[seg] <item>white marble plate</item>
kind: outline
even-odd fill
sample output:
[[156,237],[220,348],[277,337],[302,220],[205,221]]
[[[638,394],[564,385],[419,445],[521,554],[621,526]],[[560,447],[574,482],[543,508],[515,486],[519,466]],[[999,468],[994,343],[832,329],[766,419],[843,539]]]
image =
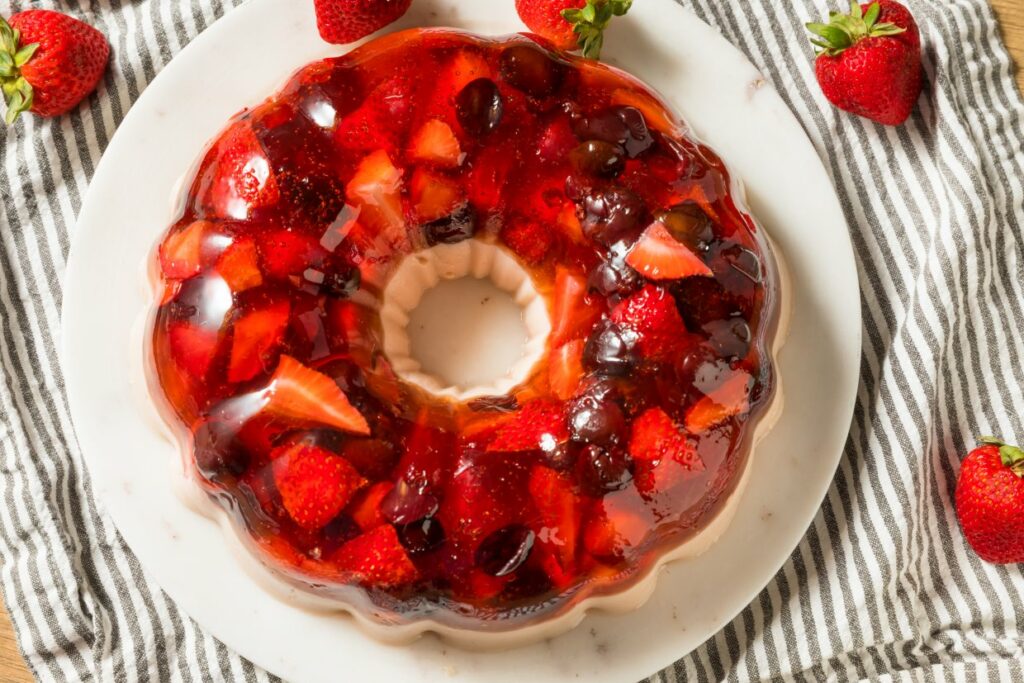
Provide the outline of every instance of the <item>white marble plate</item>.
[[[159,74],[124,120],[96,171],[76,227],[65,283],[63,357],[70,404],[79,440],[99,499],[150,576],[202,627],[255,663],[293,681],[373,680],[604,681],[636,680],[673,662],[713,635],[755,597],[789,556],[815,515],[835,471],[849,426],[858,378],[861,327],[857,279],[847,228],[828,176],[794,116],[748,61],[716,32],[669,0],[642,0],[607,36],[606,59],[645,79],[664,94],[746,182],[752,207],[785,255],[794,278],[791,338],[780,358],[787,389],[785,415],[757,453],[750,484],[731,528],[712,550],[699,559],[669,567],[648,605],[626,616],[590,615],[578,629],[554,640],[503,653],[469,654],[428,638],[406,647],[384,646],[363,636],[348,618],[306,612],[270,596],[240,569],[218,526],[184,506],[173,490],[178,454],[143,417],[129,359],[139,353],[129,334],[145,301],[139,266],[170,218],[169,200],[176,181],[232,113],[269,95],[293,71],[310,60],[338,52],[317,38],[310,0],[250,0],[198,37]],[[415,0],[413,10],[394,28],[445,24],[492,35],[522,30],[511,1]]]

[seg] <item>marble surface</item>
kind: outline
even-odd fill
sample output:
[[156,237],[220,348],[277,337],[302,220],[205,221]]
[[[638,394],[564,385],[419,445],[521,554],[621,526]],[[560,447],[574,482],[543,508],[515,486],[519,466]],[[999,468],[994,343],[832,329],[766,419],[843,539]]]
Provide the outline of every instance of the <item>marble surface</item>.
[[[293,681],[328,681],[343,669],[355,680],[383,677],[387,680],[558,680],[577,676],[597,681],[635,680],[671,663],[720,629],[764,586],[796,545],[816,511],[832,477],[849,425],[859,366],[860,316],[857,282],[847,230],[828,177],[794,117],[751,64],[716,33],[670,0],[645,0],[607,36],[606,58],[654,85],[748,184],[750,203],[785,256],[793,277],[793,327],[781,360],[787,403],[785,414],[758,453],[734,524],[710,553],[664,570],[653,599],[638,611],[619,616],[592,614],[570,634],[525,648],[491,654],[469,653],[427,637],[407,647],[391,647],[368,639],[341,615],[299,609],[293,599],[272,596],[240,568],[220,528],[182,504],[170,485],[181,476],[176,449],[159,435],[139,408],[146,402],[126,360],[140,354],[129,333],[145,303],[137,268],[170,218],[168,199],[177,179],[232,113],[263,98],[301,64],[334,51],[316,38],[310,3],[287,0],[254,0],[234,11],[190,44],[152,83],[124,121],[97,170],[82,211],[68,265],[64,318],[64,366],[74,424],[99,498],[146,569],[192,618],[228,645],[267,669]],[[467,3],[456,0],[420,0],[397,26],[446,25],[495,34],[521,30],[511,4]],[[190,97],[199,71],[204,74],[204,98]],[[832,377],[830,392],[822,395],[815,377]],[[297,38],[287,45],[276,39],[284,26]]]

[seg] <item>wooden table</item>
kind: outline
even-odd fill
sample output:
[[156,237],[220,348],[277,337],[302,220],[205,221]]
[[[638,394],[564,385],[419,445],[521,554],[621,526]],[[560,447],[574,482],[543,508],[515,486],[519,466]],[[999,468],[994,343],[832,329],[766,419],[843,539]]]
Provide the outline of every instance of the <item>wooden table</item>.
[[[6,610],[0,605],[0,680],[4,683],[29,683],[33,680],[20,655]],[[1020,0],[991,0],[1000,18],[1006,43],[1018,64],[1024,64],[1024,2]],[[1017,72],[1017,81],[1024,92],[1024,68]]]

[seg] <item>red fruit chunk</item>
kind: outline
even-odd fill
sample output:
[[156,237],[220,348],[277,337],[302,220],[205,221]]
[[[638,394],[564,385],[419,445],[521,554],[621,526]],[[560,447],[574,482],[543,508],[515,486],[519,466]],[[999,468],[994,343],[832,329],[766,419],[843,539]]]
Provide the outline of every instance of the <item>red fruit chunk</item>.
[[640,545],[649,532],[653,530],[651,523],[636,511],[646,508],[640,500],[622,500],[631,496],[637,497],[637,493],[626,490],[612,496],[607,497],[598,504],[583,533],[583,542],[587,552],[598,558],[621,559],[627,551]]
[[268,235],[259,241],[258,248],[266,275],[271,278],[286,279],[291,275],[298,275],[313,265],[319,265],[326,253],[316,238],[306,234],[290,230],[279,230]]
[[494,439],[487,447],[487,451],[515,452],[539,449],[549,450],[558,444],[565,442],[570,438],[563,405],[552,401],[536,400],[525,404],[519,411],[513,414],[500,425]]
[[409,146],[409,156],[413,161],[429,163],[442,168],[454,168],[460,166],[464,157],[458,140],[450,127],[442,121],[437,119],[431,119],[421,126],[413,136]]
[[361,209],[360,220],[377,229],[391,245],[397,248],[406,246],[407,240],[400,195],[402,184],[402,172],[395,167],[387,153],[382,149],[364,158],[346,188],[347,198]]
[[962,462],[955,493],[956,510],[966,539],[975,552],[985,561],[999,564],[1024,562],[1024,531],[1020,523],[1020,511],[1024,503],[1024,453],[1018,447],[1005,443],[994,437],[980,437],[981,445],[973,450]]
[[196,379],[202,379],[206,374],[217,351],[218,332],[204,329],[184,322],[176,322],[169,325],[168,335],[171,352],[176,362],[187,374]]
[[571,125],[567,119],[561,117],[553,120],[544,128],[537,145],[537,154],[543,161],[548,162],[560,163],[566,159],[568,155],[579,143],[572,130]]
[[332,379],[303,365],[288,355],[282,355],[277,369],[274,373],[265,392],[267,400],[263,410],[269,414],[303,423],[319,424],[361,435],[369,435],[370,429],[364,417],[353,407],[344,393]]
[[218,261],[217,268],[218,272],[234,293],[238,293],[262,284],[262,275],[259,269],[257,251],[254,241],[250,239],[244,239],[235,242],[225,251]]
[[231,382],[241,382],[249,379],[264,371],[271,352],[281,345],[288,322],[291,307],[289,301],[282,301],[261,309],[253,310],[239,319],[234,326],[234,333],[227,379]]
[[564,50],[572,50],[577,48],[578,37],[574,32],[574,26],[561,15],[563,10],[573,8],[582,8],[587,4],[587,0],[516,0],[515,4],[517,12],[524,23],[528,28],[548,41],[555,47]]
[[754,379],[745,371],[738,371],[727,379],[718,387],[702,398],[688,410],[686,417],[686,429],[694,434],[703,432],[719,424],[728,418],[749,411],[749,396]]
[[536,264],[546,256],[552,247],[554,240],[550,226],[528,220],[520,217],[511,219],[502,229],[500,235],[501,239],[510,250],[529,264]]
[[458,206],[464,202],[464,195],[460,186],[449,178],[421,169],[415,171],[410,181],[410,198],[417,219],[423,222],[429,222],[452,214]]
[[549,368],[549,383],[552,391],[559,400],[566,401],[574,396],[585,371],[582,362],[585,344],[581,338],[566,343],[551,354]]
[[516,162],[516,154],[510,143],[488,145],[482,149],[471,163],[469,181],[469,199],[481,211],[495,210],[501,200],[511,171]]
[[695,448],[685,437],[671,418],[661,408],[652,408],[637,417],[633,424],[628,451],[637,463],[634,479],[637,490],[646,495],[669,488],[690,474],[703,471],[705,466]]
[[355,500],[352,506],[350,514],[352,518],[362,531],[368,531],[381,525],[386,521],[381,514],[380,507],[382,499],[390,493],[394,485],[389,481],[382,481],[374,484],[365,490],[360,497]]
[[558,585],[562,587],[572,579],[575,569],[581,514],[580,500],[574,491],[569,477],[545,466],[537,465],[532,470],[528,488],[539,513],[538,523],[534,526],[539,546],[555,559],[556,563],[544,563],[550,578]]
[[347,504],[357,490],[366,482],[346,460],[318,447],[304,444],[297,444],[276,449],[271,455],[274,479],[285,509],[296,524],[305,529],[312,530],[320,529],[333,519]]
[[344,44],[354,42],[384,27],[400,18],[408,10],[412,0],[313,0],[319,34],[327,43]]
[[611,313],[611,319],[615,322],[632,328],[639,337],[638,348],[641,355],[652,361],[669,361],[677,357],[689,340],[689,336],[672,296],[662,288],[649,284],[641,290],[619,304]]
[[343,118],[334,133],[334,139],[337,144],[349,151],[370,151],[384,149],[394,152],[398,148],[410,123],[411,96],[415,88],[415,80],[409,75],[403,74],[384,81],[370,92],[358,108]]
[[167,278],[178,279],[186,279],[200,272],[203,265],[201,260],[204,237],[212,224],[206,221],[196,221],[168,236],[160,246],[159,253],[162,271]]
[[418,572],[403,547],[393,526],[385,524],[364,533],[342,546],[331,558],[340,572],[351,573],[362,585],[384,588],[394,587],[414,581],[418,576]]
[[272,206],[278,202],[280,193],[268,159],[254,132],[250,121],[246,119],[237,123],[223,136],[213,152],[217,162],[211,167],[213,175],[208,190],[208,204],[214,215],[227,218],[246,219],[252,209]]
[[673,237],[662,223],[655,221],[645,231],[635,245],[631,248],[626,257],[626,263],[649,279],[656,280],[672,280],[692,276],[713,276],[712,271],[694,252]]
[[583,276],[558,265],[556,272],[551,316],[552,322],[551,340],[553,345],[559,345],[568,340],[588,335],[601,315],[598,299],[588,296],[587,283]]

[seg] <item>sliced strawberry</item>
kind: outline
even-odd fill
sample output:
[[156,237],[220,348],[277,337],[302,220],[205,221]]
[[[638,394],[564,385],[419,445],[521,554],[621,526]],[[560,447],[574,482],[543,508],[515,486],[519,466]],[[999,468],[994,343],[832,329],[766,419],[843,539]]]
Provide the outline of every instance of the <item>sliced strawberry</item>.
[[159,247],[159,255],[162,271],[165,277],[173,279],[186,279],[200,272],[203,266],[201,258],[204,237],[212,224],[206,221],[195,221],[186,227],[170,234]]
[[217,264],[217,271],[232,290],[233,292],[238,293],[262,284],[262,274],[259,269],[257,249],[253,240],[247,238],[233,242],[221,256]]
[[419,128],[410,141],[409,157],[414,161],[429,163],[442,168],[454,168],[460,166],[464,157],[458,140],[450,127],[440,119],[430,119]]
[[688,431],[695,434],[706,431],[729,418],[749,410],[749,397],[753,382],[751,375],[744,371],[737,371],[715,389],[695,403],[687,413],[685,422]]
[[566,442],[569,438],[564,406],[559,403],[539,399],[526,403],[516,412],[503,421],[491,443],[487,446],[487,451],[517,452],[530,450],[550,448],[557,444]]
[[573,132],[572,127],[568,119],[559,117],[547,124],[540,136],[537,147],[537,155],[545,162],[562,163],[568,156],[569,152],[573,150],[579,143]]
[[611,319],[619,324],[628,326],[636,332],[639,338],[638,349],[642,356],[653,361],[668,361],[678,356],[689,342],[690,338],[672,296],[660,287],[649,284],[642,289],[617,305],[611,312]]
[[228,380],[233,383],[245,381],[264,371],[268,362],[273,362],[269,355],[281,345],[289,319],[291,307],[289,301],[280,301],[264,308],[251,311],[239,319],[234,326],[234,333],[228,372]]
[[551,354],[549,364],[549,384],[554,395],[559,399],[565,401],[573,397],[584,374],[584,370],[582,361],[585,344],[584,340],[578,339],[566,343]]
[[552,326],[551,339],[553,345],[559,345],[568,340],[587,336],[601,315],[600,302],[595,298],[588,296],[587,283],[583,276],[559,265],[556,269],[552,308]]
[[650,408],[634,420],[628,449],[636,464],[636,470],[634,480],[637,490],[646,495],[667,489],[690,474],[703,471],[705,466],[694,446],[689,442],[669,415],[659,408]]
[[551,579],[558,585],[563,586],[571,578],[575,566],[581,517],[580,500],[573,490],[570,478],[542,465],[535,465],[531,471],[529,490],[539,514],[538,524],[535,530],[540,547],[556,559],[555,563],[544,565]]
[[365,481],[353,467],[344,459],[318,447],[306,444],[297,444],[280,448],[271,454],[274,479],[285,509],[296,524],[305,529],[312,530],[320,529],[337,516]]
[[514,217],[501,228],[500,237],[507,247],[514,253],[529,264],[534,265],[538,263],[548,255],[554,243],[554,238],[550,226],[522,217]]
[[576,208],[574,203],[567,200],[563,205],[556,218],[556,222],[562,230],[563,234],[567,236],[571,241],[577,244],[586,244],[587,240],[582,231],[582,227],[579,218],[576,213]]
[[410,199],[417,219],[422,222],[429,222],[452,214],[465,200],[464,194],[460,186],[452,180],[446,177],[426,170],[419,167],[413,174],[409,184]]
[[353,407],[344,393],[332,379],[303,365],[288,355],[282,355],[278,367],[272,376],[266,392],[267,400],[263,410],[272,415],[305,423],[319,424],[362,435],[369,435],[370,429],[364,417]]
[[355,499],[351,507],[350,514],[352,518],[362,531],[368,531],[381,525],[386,521],[380,513],[380,504],[384,497],[388,495],[394,486],[391,482],[382,481],[374,484],[365,490],[359,497]]
[[257,138],[250,121],[246,119],[236,123],[221,138],[214,150],[215,164],[211,165],[208,172],[213,175],[204,185],[209,188],[208,205],[215,215],[226,218],[245,219],[249,216],[251,209],[272,206],[278,202],[280,195],[270,162]]
[[258,249],[264,271],[269,278],[287,279],[290,275],[299,275],[308,268],[321,264],[326,256],[326,252],[315,237],[301,232],[283,229],[269,234],[259,240]]
[[348,150],[368,151],[382,149],[393,151],[397,150],[411,121],[412,94],[416,86],[413,78],[405,73],[382,82],[370,92],[359,107],[342,118],[334,133],[335,142]]
[[386,151],[378,150],[363,159],[346,188],[347,197],[361,209],[360,221],[377,229],[395,248],[407,246],[407,239],[400,195],[402,184],[402,172],[394,166]]
[[[607,497],[599,503],[598,508],[588,522],[584,530],[583,537],[584,546],[591,555],[600,558],[612,558],[621,559],[629,549],[637,547],[644,539],[651,529],[651,524],[626,504],[617,504],[616,498]],[[644,509],[644,503],[636,501],[637,509]]]
[[345,544],[332,555],[331,559],[341,572],[352,574],[363,585],[382,588],[394,587],[414,581],[418,576],[418,572],[403,547],[393,526],[385,524],[366,532]]
[[504,195],[505,187],[512,169],[517,163],[517,155],[509,142],[484,146],[473,159],[470,170],[468,192],[471,203],[482,212],[496,209]]
[[649,279],[656,280],[672,280],[692,276],[713,276],[712,271],[694,252],[673,237],[661,222],[655,221],[645,231],[626,256],[626,263]]
[[174,322],[169,325],[168,332],[169,343],[172,354],[179,367],[183,369],[187,374],[196,379],[201,379],[205,377],[216,354],[219,335],[217,331],[212,331],[183,322]]

